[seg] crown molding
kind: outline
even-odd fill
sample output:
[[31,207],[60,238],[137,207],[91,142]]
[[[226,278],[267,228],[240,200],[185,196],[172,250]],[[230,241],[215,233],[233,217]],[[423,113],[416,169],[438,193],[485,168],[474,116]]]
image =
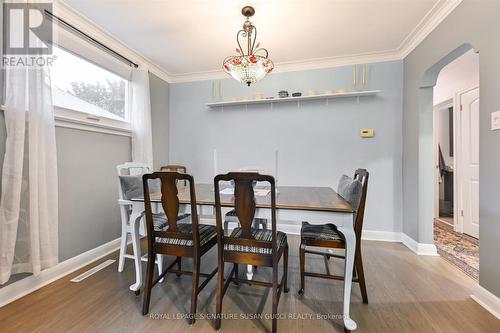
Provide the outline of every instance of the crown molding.
[[441,23],[463,0],[441,0],[436,3],[408,35],[403,41],[398,48],[402,60],[405,58]]
[[[295,61],[276,63],[274,73],[329,68],[364,63],[373,63],[405,59],[463,0],[439,0],[427,13],[396,49],[377,52],[347,55],[331,57],[306,59]],[[229,76],[221,70],[214,70],[173,74],[135,50],[132,49],[88,18],[78,12],[61,0],[56,0],[54,4],[58,14],[67,19],[80,29],[90,34],[102,42],[107,43],[117,51],[145,66],[154,74],[169,83],[175,83],[229,78]]]
[[[294,61],[275,63],[275,67],[271,75],[275,73],[329,68],[341,66],[358,64],[363,63],[373,63],[398,60],[402,60],[399,54],[395,49],[391,51],[372,53],[357,54],[351,55],[333,57],[309,59]],[[196,72],[181,74],[171,74],[171,83],[176,83],[196,81],[222,79],[230,78],[223,70],[215,70],[211,71]]]
[[55,0],[53,3],[54,14],[66,20],[76,27],[123,55],[139,64],[140,67],[147,68],[152,73],[159,77],[166,82],[172,82],[171,75],[163,68],[150,59],[146,57],[139,52],[131,48],[107,31],[95,23],[90,19],[74,9],[63,0]]

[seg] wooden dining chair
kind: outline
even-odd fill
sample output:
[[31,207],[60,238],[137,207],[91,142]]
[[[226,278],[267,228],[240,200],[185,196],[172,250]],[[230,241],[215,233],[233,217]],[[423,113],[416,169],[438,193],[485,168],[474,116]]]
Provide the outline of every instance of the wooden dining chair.
[[[196,203],[195,187],[193,177],[188,174],[176,172],[155,172],[143,175],[145,212],[147,227],[148,251],[148,260],[143,308],[143,315],[148,314],[152,287],[167,273],[174,273],[179,276],[183,274],[192,275],[191,310],[189,320],[190,325],[195,322],[197,303],[197,296],[215,274],[217,269],[208,274],[200,272],[200,258],[217,243],[216,230],[215,226],[199,224]],[[154,179],[160,179],[161,193],[161,203],[168,222],[165,227],[158,228],[152,210],[148,182]],[[177,180],[186,180],[189,185],[191,205],[191,214],[188,218],[178,221],[179,204],[177,184]],[[164,271],[160,273],[157,279],[153,281],[154,269],[154,260],[152,260],[156,254],[169,255],[178,257]],[[181,257],[193,258],[193,272],[181,270]],[[199,276],[205,277],[204,281],[199,285]],[[177,269],[172,268],[177,264]]]
[[[276,194],[274,177],[251,172],[231,172],[224,175],[217,175],[214,180],[218,253],[218,268],[216,314],[216,329],[220,330],[221,324],[222,300],[230,282],[272,287],[272,333],[276,332],[277,326],[277,310],[280,297],[282,292],[288,292],[287,282],[288,262],[288,246],[286,234],[277,230],[276,223]],[[256,210],[253,182],[267,182],[271,185],[270,198],[271,222],[271,230],[257,229],[252,228]],[[224,235],[221,207],[222,206],[219,185],[220,181],[234,181],[234,201],[235,211],[241,226],[234,229],[230,236]],[[238,275],[238,264],[272,267],[272,282],[242,279]],[[224,266],[226,262],[233,263],[233,268],[228,278],[224,279]],[[278,263],[283,256],[283,276],[278,284]]]
[[[353,282],[358,282],[360,286],[363,301],[366,305],[368,302],[361,250],[361,238],[365,206],[369,174],[367,170],[363,169],[357,169],[353,179],[344,175],[339,182],[338,194],[351,204],[356,211],[354,215],[354,226],[356,241],[354,272]],[[301,288],[298,295],[304,295],[304,285],[305,276],[338,280],[344,280],[344,276],[325,274],[305,271],[305,253],[325,256],[328,260],[330,257],[341,258],[345,260],[345,256],[331,253],[326,253],[307,249],[308,246],[327,248],[334,248],[345,249],[345,241],[341,232],[339,232],[334,224],[312,225],[304,221],[301,230],[300,256],[299,254],[300,264]]]

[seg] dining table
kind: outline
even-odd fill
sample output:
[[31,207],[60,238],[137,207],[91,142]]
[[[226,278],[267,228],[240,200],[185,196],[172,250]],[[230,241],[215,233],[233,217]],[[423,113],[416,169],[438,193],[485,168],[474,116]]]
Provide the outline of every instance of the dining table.
[[[292,221],[298,225],[302,221],[306,221],[312,224],[319,224],[334,223],[345,238],[345,276],[343,286],[343,319],[345,328],[351,331],[357,329],[357,323],[350,316],[350,303],[356,241],[354,226],[354,217],[355,209],[330,187],[302,186],[278,186],[276,192],[276,207],[277,225],[278,231],[283,224],[279,221],[286,221],[287,225]],[[130,220],[132,232],[132,240],[136,278],[136,282],[129,288],[134,291],[139,291],[143,284],[140,242],[140,230],[143,223],[145,206],[143,197],[131,198],[132,206]],[[215,205],[214,184],[195,184],[196,196],[196,206],[200,216],[210,216],[215,224],[214,209]],[[260,187],[261,191],[255,191],[256,211],[255,218],[270,218],[270,210],[271,206],[269,191],[264,191],[265,187]],[[234,208],[234,195],[226,189],[232,185],[228,184],[227,186],[221,186],[221,204],[222,216]],[[190,212],[191,199],[188,186],[180,186],[178,190],[178,197],[181,211]],[[153,210],[158,212],[162,210],[161,201],[161,193],[151,193],[150,197]],[[253,268],[250,264],[247,269],[247,277],[251,278]]]

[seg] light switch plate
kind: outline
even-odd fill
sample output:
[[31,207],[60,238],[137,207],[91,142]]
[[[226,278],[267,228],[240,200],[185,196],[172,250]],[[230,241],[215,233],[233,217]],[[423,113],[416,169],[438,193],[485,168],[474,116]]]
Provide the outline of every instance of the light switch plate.
[[374,130],[372,129],[361,129],[360,132],[360,136],[363,138],[370,138],[374,136]]
[[491,113],[491,130],[500,130],[500,111],[496,111]]

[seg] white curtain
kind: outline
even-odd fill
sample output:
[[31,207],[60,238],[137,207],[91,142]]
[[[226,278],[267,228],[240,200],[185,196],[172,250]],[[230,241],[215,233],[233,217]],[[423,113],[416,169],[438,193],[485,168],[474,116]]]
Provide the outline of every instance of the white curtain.
[[49,69],[41,67],[20,67],[6,68],[5,124],[7,132],[6,147],[2,172],[0,206],[0,284],[7,282],[12,274],[23,272],[30,272],[37,275],[40,271],[58,264],[58,194],[56,150],[54,120]]
[[147,69],[133,69],[131,82],[132,90],[131,106],[132,106],[131,114],[132,136],[132,160],[135,162],[139,162],[147,164],[151,168],[153,168],[152,130],[151,127],[151,108],[150,99],[149,76]]

